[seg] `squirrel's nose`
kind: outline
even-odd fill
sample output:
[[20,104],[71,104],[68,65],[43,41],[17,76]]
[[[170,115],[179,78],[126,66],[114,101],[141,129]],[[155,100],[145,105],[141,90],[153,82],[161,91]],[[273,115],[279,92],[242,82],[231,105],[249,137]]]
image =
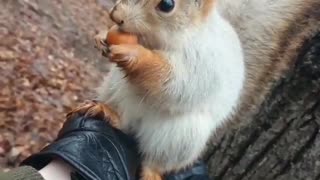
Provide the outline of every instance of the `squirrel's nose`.
[[119,6],[117,5],[113,7],[110,13],[110,17],[112,21],[114,21],[117,25],[121,25],[124,24],[124,21],[121,15],[121,14],[117,8]]

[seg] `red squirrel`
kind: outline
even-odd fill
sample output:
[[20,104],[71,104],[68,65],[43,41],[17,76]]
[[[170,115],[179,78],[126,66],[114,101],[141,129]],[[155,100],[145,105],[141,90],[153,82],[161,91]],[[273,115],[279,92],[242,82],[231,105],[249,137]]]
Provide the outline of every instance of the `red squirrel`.
[[114,126],[125,132],[129,132],[135,135],[139,145],[139,149],[143,157],[141,180],[161,180],[164,174],[181,170],[187,167],[196,161],[204,150],[207,142],[212,133],[221,125],[238,104],[245,77],[245,71],[242,48],[239,38],[234,29],[218,10],[219,5],[216,0],[197,0],[193,1],[175,0],[159,0],[145,1],[123,0],[117,2],[110,12],[110,17],[117,25],[120,31],[138,36],[138,44],[128,44],[108,45],[104,43],[108,32],[106,31],[96,37],[98,47],[104,51],[112,64],[110,72],[102,84],[97,90],[98,100],[104,104],[98,103],[81,107],[76,111],[85,111],[92,115],[96,112],[104,112],[106,116],[112,116],[111,121]]
[[98,100],[102,103],[92,103],[78,108],[73,112],[81,112],[90,115],[100,115],[111,122],[113,126],[127,132],[134,134],[139,144],[139,149],[143,156],[141,180],[161,180],[164,174],[181,170],[187,167],[197,160],[203,151],[211,135],[216,133],[218,129],[247,112],[253,112],[260,104],[271,86],[273,80],[277,79],[288,66],[288,60],[274,61],[274,53],[277,48],[281,48],[281,38],[289,24],[295,17],[295,13],[306,7],[303,0],[194,0],[190,1],[178,0],[122,0],[117,2],[111,10],[110,17],[122,32],[134,34],[138,37],[138,44],[125,44],[109,45],[104,43],[108,30],[96,36],[97,47],[107,55],[112,65],[110,72],[105,78],[102,84],[97,90]]

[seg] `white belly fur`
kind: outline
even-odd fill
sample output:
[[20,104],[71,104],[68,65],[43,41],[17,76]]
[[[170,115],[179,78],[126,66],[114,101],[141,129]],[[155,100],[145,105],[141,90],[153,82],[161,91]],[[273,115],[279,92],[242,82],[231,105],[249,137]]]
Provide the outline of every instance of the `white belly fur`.
[[[224,119],[223,114],[214,112],[231,111],[231,109],[226,110],[224,104],[217,104],[205,105],[203,109],[199,108],[194,112],[189,112],[179,116],[171,116],[160,113],[142,103],[142,99],[134,94],[133,88],[122,78],[123,74],[115,67],[112,67],[111,76],[109,76],[99,90],[105,92],[100,94],[99,100],[103,101],[115,109],[121,116],[121,129],[126,132],[131,132],[136,135],[139,142],[140,150],[144,156],[144,163],[149,167],[157,168],[161,167],[160,171],[164,172],[181,168],[187,164],[192,163],[201,153],[205,147],[207,141],[213,130],[221,124],[221,120]],[[222,102],[218,99],[224,97],[217,94],[215,102]],[[208,107],[215,107],[215,109],[208,109]],[[220,120],[218,123],[215,119]]]

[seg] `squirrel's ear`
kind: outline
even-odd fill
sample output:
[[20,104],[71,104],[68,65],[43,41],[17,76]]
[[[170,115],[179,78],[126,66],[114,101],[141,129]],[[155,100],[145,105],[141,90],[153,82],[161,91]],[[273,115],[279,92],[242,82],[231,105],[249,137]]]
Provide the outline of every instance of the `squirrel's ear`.
[[197,7],[201,8],[203,5],[204,0],[196,0],[194,1],[196,6]]
[[107,10],[109,11],[110,9],[114,7],[114,6],[118,0],[97,0],[98,5],[99,4]]
[[215,0],[194,0],[195,4],[198,8],[206,10],[206,9],[210,9],[211,6],[212,8],[212,5],[217,1]]

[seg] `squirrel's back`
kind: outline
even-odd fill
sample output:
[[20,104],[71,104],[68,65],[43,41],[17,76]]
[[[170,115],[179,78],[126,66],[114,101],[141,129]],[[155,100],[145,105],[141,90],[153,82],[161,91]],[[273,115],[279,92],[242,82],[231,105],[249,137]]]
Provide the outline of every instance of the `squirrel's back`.
[[[238,33],[244,49],[246,69],[246,78],[245,87],[241,98],[242,102],[238,112],[233,118],[233,122],[238,122],[238,120],[247,119],[257,110],[274,84],[294,62],[296,54],[304,41],[311,32],[316,30],[307,23],[312,17],[317,15],[310,15],[320,10],[320,1],[318,0],[229,0],[218,0],[219,6],[219,10],[223,15],[233,26]],[[319,22],[317,26],[319,27]]]

